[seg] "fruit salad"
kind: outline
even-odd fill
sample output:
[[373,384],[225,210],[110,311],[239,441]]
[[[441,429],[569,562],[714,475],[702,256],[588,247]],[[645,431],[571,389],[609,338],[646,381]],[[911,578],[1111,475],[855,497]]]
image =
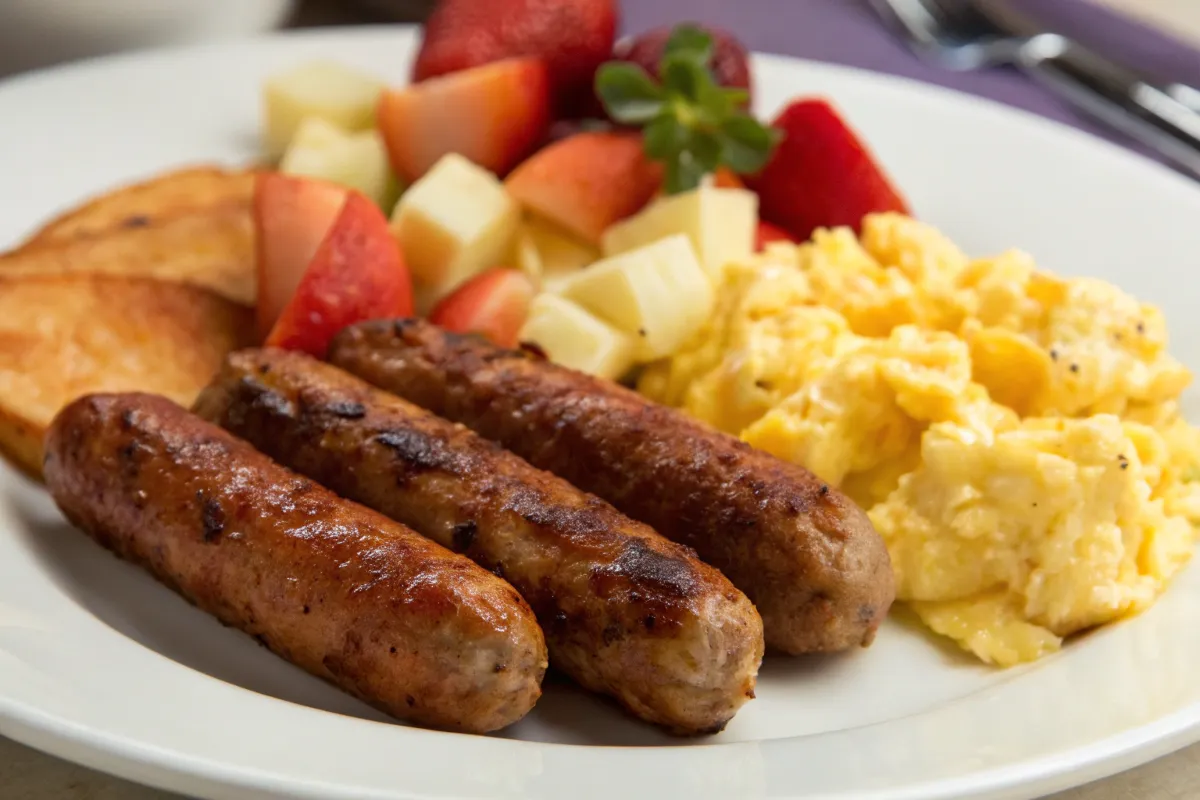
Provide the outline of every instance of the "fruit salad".
[[259,252],[259,330],[266,342],[320,354],[340,327],[366,317],[417,314],[453,332],[483,335],[504,346],[532,345],[557,362],[610,380],[631,379],[643,366],[677,353],[710,319],[726,265],[746,259],[774,242],[800,242],[825,225],[857,226],[871,212],[908,212],[904,199],[833,105],[823,98],[799,97],[770,121],[753,114],[754,71],[745,45],[729,32],[688,22],[616,41],[619,11],[615,0],[442,0],[429,17],[408,85],[395,86],[342,64],[325,60],[289,66],[263,85],[264,149],[280,171],[259,177],[254,208]]

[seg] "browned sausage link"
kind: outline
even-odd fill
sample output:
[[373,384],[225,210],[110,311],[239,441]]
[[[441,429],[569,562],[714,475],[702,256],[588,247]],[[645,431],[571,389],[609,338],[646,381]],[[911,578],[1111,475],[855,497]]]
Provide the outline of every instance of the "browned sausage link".
[[501,728],[522,718],[538,699],[546,662],[545,642],[532,612],[511,585],[382,515],[346,500],[278,465],[228,433],[159,396],[130,394],[87,396],[59,413],[48,435],[44,476],[65,516],[108,549],[140,565],[202,609],[255,637],[282,657],[399,718],[446,729],[481,733]]
[[364,503],[465,554],[511,581],[532,605],[546,632],[552,663],[586,687],[613,696],[638,716],[682,735],[719,731],[752,693],[763,650],[762,623],[749,600],[722,575],[687,550],[617,512],[612,506],[531,465],[461,426],[446,421],[335,368],[302,355],[275,350],[251,350],[230,355],[221,374],[200,397],[195,409],[289,466],[354,499]]
[[763,619],[767,645],[789,653],[835,651],[870,642],[894,598],[894,582],[886,547],[862,510],[803,468],[788,464],[654,403],[623,387],[553,365],[529,353],[500,350],[475,337],[456,337],[422,321],[371,322],[349,328],[334,339],[329,360],[373,383],[504,445],[534,464],[608,500],[625,513],[648,524],[668,538],[693,547],[703,559],[722,570],[755,603]]

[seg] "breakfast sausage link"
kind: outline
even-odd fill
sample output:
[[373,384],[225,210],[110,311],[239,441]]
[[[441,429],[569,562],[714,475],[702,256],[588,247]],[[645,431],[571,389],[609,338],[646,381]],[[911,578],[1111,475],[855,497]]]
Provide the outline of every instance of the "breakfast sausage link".
[[717,567],[755,603],[763,619],[767,645],[787,653],[829,652],[871,642],[894,597],[894,581],[885,545],[861,509],[801,467],[784,462],[656,404],[623,387],[550,364],[531,353],[501,350],[478,338],[454,336],[422,321],[366,322],[343,331],[330,346],[330,361],[378,386],[445,417],[464,424],[543,468],[605,499],[630,516],[646,523],[668,538],[694,548],[705,561]]
[[587,688],[613,696],[632,713],[680,735],[719,731],[750,696],[764,648],[761,621],[748,599],[713,568],[699,561],[694,553],[617,512],[612,506],[529,464],[465,428],[446,421],[331,366],[299,354],[275,350],[247,350],[229,356],[223,370],[197,401],[196,410],[284,463],[344,495],[387,514],[509,579],[532,605],[546,633],[552,663]]
[[161,397],[142,394],[91,395],[69,405],[56,417],[47,438],[45,477],[53,497],[70,521],[122,558],[139,564],[200,608],[253,636],[282,657],[401,719],[452,730],[487,733],[523,718],[537,700],[546,663],[545,642],[530,608],[507,583],[390,519],[343,499],[280,466],[236,438]]

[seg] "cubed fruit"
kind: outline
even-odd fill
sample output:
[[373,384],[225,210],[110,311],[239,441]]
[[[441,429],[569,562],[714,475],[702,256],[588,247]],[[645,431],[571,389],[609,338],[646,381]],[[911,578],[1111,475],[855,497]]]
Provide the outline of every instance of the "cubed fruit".
[[623,332],[634,336],[638,343],[636,358],[645,361],[667,356],[675,351],[706,322],[713,308],[715,299],[713,285],[698,260],[689,239],[684,234],[677,234],[648,245],[599,262],[580,272],[565,282],[560,291],[562,296],[577,303]]
[[633,366],[637,340],[595,316],[576,303],[552,294],[540,294],[533,300],[528,319],[520,333],[520,340],[537,345],[555,364],[606,379],[617,380]]
[[639,211],[654,196],[662,182],[662,167],[645,156],[640,136],[632,134],[588,132],[577,134],[545,147],[513,171],[506,181],[507,190],[528,210],[562,227],[589,243],[598,245],[605,230],[614,223]]
[[523,231],[535,248],[540,262],[541,287],[548,291],[558,291],[564,282],[582,269],[600,260],[601,254],[599,250],[551,223],[531,216],[523,224]]
[[536,289],[527,276],[514,269],[496,268],[475,276],[439,302],[429,316],[430,322],[449,331],[462,334],[475,333],[482,334],[500,347],[513,347],[517,344],[519,331],[526,320]]
[[561,112],[570,110],[591,95],[594,73],[612,54],[617,24],[618,10],[616,0],[440,0],[425,21],[422,44],[413,68],[414,81],[419,81],[511,57],[537,56],[546,62]]
[[541,289],[543,276],[543,262],[535,241],[527,226],[522,224],[513,240],[507,263],[511,263],[530,280],[536,289]]
[[691,242],[702,264],[714,282],[720,279],[720,272],[727,263],[749,257],[753,252],[758,217],[757,198],[753,193],[742,189],[726,189],[703,186],[695,190],[658,199],[638,214],[611,227],[603,236],[603,250],[607,257],[647,245],[673,234],[685,234]]
[[361,192],[382,208],[392,208],[399,194],[398,184],[392,173],[381,137],[374,129],[351,134],[319,117],[309,117],[301,124],[281,160],[279,170],[287,174],[323,179]]
[[457,154],[443,156],[432,170],[408,189],[397,204],[390,227],[402,247],[415,281],[421,285],[422,304],[435,302],[464,281],[497,264],[507,254],[520,222],[519,208],[494,175]]
[[260,338],[266,337],[291,299],[305,272],[345,204],[348,193],[346,189],[324,181],[292,177],[274,172],[261,172],[256,176],[253,203],[253,215],[255,228],[257,283],[256,317]]
[[374,126],[379,97],[384,87],[383,82],[336,62],[319,60],[305,63],[268,78],[263,87],[264,125],[264,142],[268,154],[274,158],[283,154],[303,120],[313,116],[321,118],[347,131],[354,132],[368,129]]
[[549,82],[545,66],[539,59],[525,58],[505,60],[384,92],[379,104],[378,121],[394,170],[406,183],[417,180],[444,156],[454,152],[495,173],[506,174],[546,139],[551,121]]
[[867,147],[831,104],[821,99],[798,100],[785,108],[772,124],[785,134],[771,160],[759,174],[748,179],[749,186],[759,194],[762,218],[781,227],[799,241],[807,240],[815,229],[823,227],[848,226],[858,230],[865,215],[880,212],[909,213],[907,204]]
[[266,345],[302,351],[323,359],[332,337],[347,326],[367,320],[412,316],[412,286],[401,252],[388,230],[387,220],[377,206],[358,192],[349,192],[345,203],[304,274],[298,287],[266,339]]

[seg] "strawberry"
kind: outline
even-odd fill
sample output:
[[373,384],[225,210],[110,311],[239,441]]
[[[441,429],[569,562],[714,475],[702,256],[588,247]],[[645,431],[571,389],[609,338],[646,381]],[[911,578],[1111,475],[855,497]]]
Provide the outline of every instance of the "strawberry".
[[516,270],[504,268],[494,268],[478,275],[463,284],[437,304],[430,314],[430,322],[454,333],[481,333],[501,347],[515,347],[519,333],[527,317],[536,288],[526,275]]
[[871,213],[891,211],[909,213],[908,205],[863,143],[830,103],[820,98],[795,101],[779,115],[772,126],[783,130],[785,137],[764,169],[748,179],[748,185],[760,196],[760,213],[764,219],[781,227],[801,242],[819,227],[850,226],[857,231],[864,216]]
[[613,223],[637,212],[656,194],[662,182],[663,172],[661,166],[649,160],[643,151],[641,137],[635,134],[594,132],[577,134],[544,148],[514,170],[506,182],[506,190],[525,208],[595,244],[599,243],[603,232]]
[[781,242],[796,243],[796,240],[786,231],[768,222],[760,221],[758,225],[755,240],[755,252],[762,252],[769,243]]
[[256,316],[260,338],[265,338],[290,300],[321,243],[344,206],[348,193],[343,187],[317,180],[292,177],[276,172],[262,172],[257,175],[254,189],[253,208],[257,254],[257,299]]
[[[745,89],[748,94],[744,105],[749,106],[752,101],[753,84],[748,52],[744,45],[730,32],[711,26],[695,25],[696,28],[709,34],[712,39],[712,56],[709,66],[716,84],[724,87]],[[614,60],[631,62],[640,66],[657,79],[661,79],[661,62],[668,43],[676,29],[665,25],[618,44],[613,55]]]
[[378,111],[378,123],[393,169],[407,182],[415,181],[447,153],[457,153],[495,173],[505,174],[545,140],[551,123],[549,84],[545,65],[537,59],[526,58],[501,61],[382,93]]
[[594,72],[611,54],[616,33],[618,14],[615,0],[441,0],[425,23],[423,42],[414,66],[413,81],[420,81],[512,57],[537,57],[543,59],[549,70],[557,105],[562,111],[590,96]]
[[266,345],[302,351],[322,359],[333,336],[351,324],[372,319],[412,316],[413,307],[411,279],[398,246],[390,234],[387,220],[375,204],[358,192],[350,192],[341,211],[323,240],[294,293],[266,340]]

